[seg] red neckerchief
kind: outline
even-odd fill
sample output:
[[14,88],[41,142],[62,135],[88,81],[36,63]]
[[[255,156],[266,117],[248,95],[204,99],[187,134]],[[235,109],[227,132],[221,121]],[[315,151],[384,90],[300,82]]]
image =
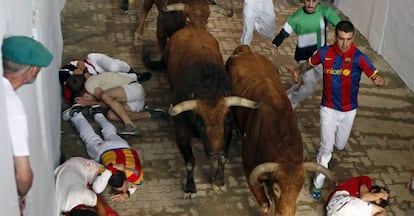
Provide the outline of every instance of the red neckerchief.
[[336,43],[332,46],[334,51],[334,52],[338,54],[339,55],[341,55],[344,59],[347,58],[352,58],[352,56],[353,56],[356,49],[355,45],[353,44],[355,43],[352,43],[349,49],[349,50],[344,53],[342,53],[342,52]]

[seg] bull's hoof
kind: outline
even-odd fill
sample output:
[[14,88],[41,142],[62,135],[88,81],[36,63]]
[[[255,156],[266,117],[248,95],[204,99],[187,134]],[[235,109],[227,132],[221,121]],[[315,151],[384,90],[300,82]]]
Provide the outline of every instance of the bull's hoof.
[[194,193],[185,193],[184,195],[184,199],[194,199],[196,196],[196,194]]
[[187,181],[187,182],[184,187],[184,198],[193,198],[195,197],[196,189],[195,182],[193,181]]
[[226,185],[220,185],[212,184],[213,190],[214,191],[216,192],[227,191],[227,189]]

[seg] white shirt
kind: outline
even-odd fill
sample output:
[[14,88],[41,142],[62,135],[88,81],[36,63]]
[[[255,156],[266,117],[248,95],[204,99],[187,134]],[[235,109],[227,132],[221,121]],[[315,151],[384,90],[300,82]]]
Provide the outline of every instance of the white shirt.
[[[96,206],[97,201],[97,197],[96,193],[101,193],[105,188],[109,179],[112,174],[109,170],[105,170],[101,175],[97,176],[98,172],[103,166],[93,160],[87,159],[80,157],[73,157],[55,169],[56,192],[57,210],[57,215],[61,215],[63,213],[71,210],[78,205]],[[93,191],[87,188],[87,184],[93,184]]]
[[85,88],[88,92],[90,94],[94,95],[94,91],[96,87],[100,87],[103,91],[105,91],[112,88],[120,86],[124,84],[128,84],[136,81],[136,75],[133,73],[130,74],[124,73],[107,72],[98,75],[92,76],[89,77],[85,83]]
[[8,121],[8,126],[12,144],[13,156],[29,156],[28,135],[27,117],[22,103],[20,99],[14,90],[9,80],[2,76],[3,83],[5,91],[6,103],[6,113],[5,115]]

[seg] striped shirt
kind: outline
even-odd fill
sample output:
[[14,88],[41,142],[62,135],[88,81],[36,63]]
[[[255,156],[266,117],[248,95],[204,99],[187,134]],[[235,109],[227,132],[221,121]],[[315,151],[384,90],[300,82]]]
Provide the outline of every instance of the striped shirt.
[[305,8],[300,8],[296,10],[293,14],[288,17],[287,21],[284,25],[280,32],[275,38],[272,43],[279,47],[285,38],[289,37],[292,33],[296,33],[297,37],[297,43],[295,51],[295,60],[297,61],[306,60],[313,55],[316,50],[323,46],[327,45],[328,23],[331,23],[334,27],[340,20],[339,16],[331,9],[325,6],[321,5],[317,5],[316,9],[314,13],[310,13],[306,12]]
[[354,109],[358,107],[358,103],[357,99],[360,81],[362,72],[363,72],[370,78],[376,75],[378,71],[368,58],[366,54],[363,53],[352,44],[350,49],[346,53],[342,53],[335,43],[334,45],[326,46],[320,49],[309,59],[309,63],[314,66],[323,63],[323,92],[321,105],[340,111],[346,112]]
[[125,168],[125,173],[128,181],[131,183],[138,185],[143,183],[143,175],[142,168],[141,166],[139,157],[137,153],[134,149],[122,148],[124,149],[116,149],[110,150],[102,154],[101,159],[101,163],[106,166],[105,167],[109,165],[110,163],[115,164],[124,164]]

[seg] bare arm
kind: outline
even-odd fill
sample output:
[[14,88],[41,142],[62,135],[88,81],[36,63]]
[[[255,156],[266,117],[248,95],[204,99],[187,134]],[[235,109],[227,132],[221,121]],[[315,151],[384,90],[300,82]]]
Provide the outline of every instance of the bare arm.
[[299,83],[301,80],[300,75],[301,75],[307,71],[314,67],[314,66],[309,63],[310,62],[306,62],[308,61],[302,63],[296,68],[292,66],[287,65],[284,67],[288,70],[287,71],[291,73],[294,77],[295,82]]
[[95,207],[97,212],[98,216],[106,216],[108,215],[105,207],[105,204],[102,198],[97,195],[98,196],[97,199],[97,203]]
[[106,103],[102,102],[104,101],[99,101],[97,98],[90,94],[86,92],[85,92],[82,97],[78,97],[74,98],[74,102],[78,104],[80,104],[84,106],[88,106],[99,105],[102,107],[107,107]]
[[20,196],[25,196],[28,192],[30,189],[32,184],[33,174],[31,169],[29,160],[29,156],[14,156],[15,177],[16,179],[18,194]]
[[103,101],[94,100],[90,100],[86,99],[83,97],[76,97],[74,100],[74,101],[76,104],[80,104],[84,106],[88,106],[99,105],[102,107],[107,107],[106,103],[102,102]]
[[311,65],[308,61],[306,61],[302,63],[298,66],[300,74],[301,75],[307,71],[308,71],[314,67],[315,66]]

